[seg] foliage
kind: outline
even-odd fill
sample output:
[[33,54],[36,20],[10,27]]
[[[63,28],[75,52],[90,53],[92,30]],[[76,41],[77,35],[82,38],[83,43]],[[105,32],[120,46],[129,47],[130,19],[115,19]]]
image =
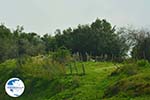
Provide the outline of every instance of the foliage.
[[52,54],[52,60],[57,62],[61,64],[66,64],[70,62],[71,60],[71,56],[70,51],[64,48],[59,48],[58,50],[50,54]]
[[[110,97],[109,98],[113,96],[120,95],[127,97],[135,97],[143,95],[149,95],[150,93],[150,81],[146,79],[149,77],[149,74],[137,74],[139,75],[135,75],[128,78],[124,78],[120,80],[108,87],[106,91],[105,92],[105,96],[104,94],[105,99],[106,97]],[[121,94],[124,93],[124,95]]]
[[126,42],[130,48],[129,50],[130,56],[133,56],[131,57],[138,60],[139,59],[145,59],[150,61],[150,44],[149,46],[150,42],[150,34],[149,30],[145,29],[135,29],[131,27],[123,27],[119,29],[118,32],[123,38],[124,36],[124,38]]
[[106,98],[112,98],[118,96],[116,97],[122,98],[120,97],[128,98],[132,98],[139,97],[143,95],[149,95],[150,93],[150,88],[149,71],[149,67],[145,67],[143,66],[147,66],[150,64],[145,60],[141,60],[134,63],[126,64],[120,67],[119,70],[117,69],[112,72],[110,78],[118,78],[118,79],[108,86],[106,89],[103,97]]
[[[121,29],[118,31],[116,31],[114,26],[113,28],[110,23],[105,20],[96,19],[96,21],[89,25],[78,25],[78,27],[73,29],[69,28],[61,32],[61,30],[57,29],[54,36],[46,34],[44,36],[40,36],[33,32],[27,33],[23,31],[23,27],[18,26],[16,30],[12,31],[3,24],[0,25],[0,85],[0,99],[5,100],[13,99],[5,94],[3,86],[8,79],[12,77],[18,77],[24,80],[26,86],[26,90],[23,96],[17,99],[24,100],[36,100],[45,100],[43,99],[52,100],[100,100],[102,99],[119,100],[122,98],[128,99],[137,98],[141,99],[148,98],[150,93],[149,62],[150,58],[150,46],[149,48],[150,40],[150,36],[148,32],[144,31],[125,29]],[[115,65],[111,62],[105,62],[105,61],[114,61],[124,60],[128,51],[132,54],[132,58],[127,60],[123,63],[118,66]],[[85,59],[89,59],[89,54],[92,58],[93,62],[80,62],[83,61],[88,61]],[[94,62],[98,61],[97,57],[104,58],[103,62]]]
[[150,36],[146,37],[144,37],[144,38],[140,40],[142,41],[138,41],[137,45],[135,45],[135,47],[133,49],[132,54],[134,58],[141,59],[146,59],[150,61],[150,45],[149,47],[150,41]]
[[19,25],[16,30],[12,32],[11,33],[10,29],[3,25],[0,25],[0,62],[2,62],[8,59],[15,58],[21,58],[19,57],[27,55],[31,56],[35,56],[39,54],[44,54],[45,51],[44,50],[45,47],[42,40],[41,40],[40,36],[39,36],[35,33],[27,33],[23,32],[23,27],[19,27]]
[[150,65],[148,61],[146,60],[138,60],[137,63],[137,65],[142,67],[146,67]]
[[40,54],[43,54],[56,51],[61,47],[65,47],[73,53],[80,53],[78,54],[82,57],[82,61],[87,59],[86,55],[89,54],[92,56],[102,56],[108,59],[109,61],[110,59],[123,58],[126,54],[128,48],[125,43],[125,40],[116,33],[115,32],[115,27],[112,28],[111,24],[105,20],[95,19],[97,20],[90,25],[78,25],[78,27],[74,29],[70,28],[67,29],[62,32],[58,29],[55,33],[55,36],[53,36],[46,34],[41,37],[35,33],[32,32],[30,33],[23,32],[24,28],[19,26],[12,32],[11,33],[10,29],[3,25],[0,26],[0,44],[1,42],[0,49],[0,61],[5,61],[6,59],[13,58],[19,58],[26,55],[32,56],[36,56]]
[[56,33],[58,33],[55,37],[57,42],[59,46],[64,46],[69,49],[74,53],[79,53],[83,58],[84,61],[86,58],[86,53],[87,53],[93,56],[107,56],[107,59],[112,59],[112,57],[117,58],[121,58],[125,56],[128,49],[128,48],[125,43],[125,39],[124,41],[123,38],[119,37],[120,36],[116,33],[115,32],[115,27],[112,28],[111,24],[105,20],[95,19],[97,20],[90,25],[80,25],[75,29],[68,28],[66,31],[65,29],[61,35],[60,31]]
[[[21,78],[24,82],[26,87],[26,89],[24,93],[21,97],[18,98],[18,100],[28,100],[26,99],[33,100],[65,100],[63,99],[72,100],[118,100],[122,99],[125,100],[129,99],[138,100],[148,100],[145,98],[149,98],[149,86],[150,82],[149,73],[149,67],[145,67],[135,66],[139,68],[136,74],[129,75],[125,72],[127,71],[120,71],[118,75],[116,75],[110,76],[111,73],[116,70],[112,62],[83,62],[85,66],[86,70],[86,75],[82,76],[74,74],[72,75],[67,74],[69,75],[56,74],[56,72],[55,67],[59,72],[59,69],[57,69],[57,65],[53,66],[50,60],[49,56],[38,56],[36,57],[26,58],[26,63],[24,63],[22,69],[17,71],[19,71],[19,75],[17,77]],[[16,68],[16,60],[7,60],[7,61],[1,64],[0,65],[0,81],[1,79],[0,86],[0,99],[5,100],[13,99],[9,97],[4,91],[5,91],[3,87],[8,79],[15,76],[14,71]],[[77,62],[77,65],[79,72],[82,72],[82,66],[78,66],[81,64]],[[131,63],[128,68],[124,69],[125,70],[129,70],[131,66],[131,65]],[[69,73],[69,69],[66,69],[66,72]],[[136,63],[132,65],[134,65],[139,64]],[[46,68],[50,68],[50,70],[48,69]]]
[[137,74],[139,69],[136,64],[132,63],[130,64],[125,64],[122,66],[115,69],[117,70],[114,70],[111,74],[111,76],[123,74],[129,76]]

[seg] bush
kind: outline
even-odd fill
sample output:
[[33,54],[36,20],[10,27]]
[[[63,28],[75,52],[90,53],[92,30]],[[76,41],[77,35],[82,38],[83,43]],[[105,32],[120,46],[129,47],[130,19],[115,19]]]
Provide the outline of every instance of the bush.
[[143,73],[145,74],[140,74],[132,76],[125,78],[122,79],[118,81],[107,87],[106,91],[105,89],[104,96],[102,97],[107,98],[112,97],[118,95],[120,95],[125,94],[122,96],[135,97],[145,95],[149,95],[150,93],[150,80],[146,78],[149,78],[149,74],[147,74]]
[[69,62],[71,59],[71,55],[69,51],[69,50],[62,48],[61,48],[56,51],[57,52],[52,53],[52,60],[55,62],[57,62],[61,64],[65,64]]
[[55,78],[60,76],[65,75],[65,67],[64,65],[59,63],[55,61],[56,62],[52,62],[52,58],[51,57],[41,56],[35,56],[37,57],[33,57],[29,60],[28,60],[23,64],[22,65],[21,72],[25,73],[26,75],[31,76],[37,78],[41,78],[51,80]]
[[137,61],[137,65],[141,67],[145,67],[149,65],[149,62],[148,61],[143,59],[144,60],[139,60]]
[[136,59],[130,58],[126,59],[122,62],[125,64],[128,64],[131,63],[129,64],[134,63],[136,62]]
[[126,64],[118,68],[111,73],[111,76],[122,74],[128,75],[129,76],[134,75],[138,73],[138,66],[137,68],[136,64]]

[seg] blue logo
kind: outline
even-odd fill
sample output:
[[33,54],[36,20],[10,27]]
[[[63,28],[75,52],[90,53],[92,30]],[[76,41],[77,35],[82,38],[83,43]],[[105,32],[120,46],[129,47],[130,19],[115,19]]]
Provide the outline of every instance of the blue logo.
[[5,85],[5,90],[8,95],[12,97],[18,97],[22,95],[24,91],[25,87],[23,81],[18,78],[12,78],[8,80]]

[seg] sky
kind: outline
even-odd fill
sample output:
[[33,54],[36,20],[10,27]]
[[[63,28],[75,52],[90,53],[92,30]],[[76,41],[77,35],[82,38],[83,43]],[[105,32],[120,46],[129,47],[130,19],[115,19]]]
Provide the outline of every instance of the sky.
[[117,25],[115,26],[120,27],[128,25],[132,25],[136,27],[144,27],[149,28],[150,26],[150,0],[0,0],[0,23],[3,23],[12,30],[16,28],[17,25],[23,26],[26,32],[35,32],[41,35],[46,34],[44,33],[53,34],[56,29],[62,29],[60,30],[66,29],[70,27],[74,28],[78,26],[78,24],[90,24],[98,18],[101,19],[105,19],[111,23],[113,25]]

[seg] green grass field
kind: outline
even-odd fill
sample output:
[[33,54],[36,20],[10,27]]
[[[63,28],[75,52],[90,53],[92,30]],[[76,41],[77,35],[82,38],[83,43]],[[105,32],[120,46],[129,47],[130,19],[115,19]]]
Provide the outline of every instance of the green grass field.
[[[67,74],[63,76],[64,75],[59,75],[59,76],[52,79],[49,79],[48,74],[45,73],[45,75],[41,73],[42,75],[38,75],[38,71],[35,70],[35,67],[39,67],[35,64],[34,69],[30,69],[34,71],[29,71],[27,69],[23,68],[22,69],[18,71],[19,70],[15,67],[16,65],[15,60],[8,60],[0,65],[0,100],[149,100],[150,96],[150,69],[149,64],[145,65],[131,64],[118,64],[116,65],[121,66],[117,69],[113,63],[109,62],[82,62],[85,66],[85,75],[80,74],[82,73],[81,63],[77,63],[78,71],[78,75],[75,71],[75,69],[73,69],[73,73],[71,76],[68,66],[66,66],[67,72],[66,71]],[[24,81],[25,85],[25,91],[23,95],[18,98],[12,98],[10,97],[6,94],[4,89],[5,83],[8,79],[13,77],[18,77],[22,79]],[[42,67],[41,66],[40,71],[42,71]]]

